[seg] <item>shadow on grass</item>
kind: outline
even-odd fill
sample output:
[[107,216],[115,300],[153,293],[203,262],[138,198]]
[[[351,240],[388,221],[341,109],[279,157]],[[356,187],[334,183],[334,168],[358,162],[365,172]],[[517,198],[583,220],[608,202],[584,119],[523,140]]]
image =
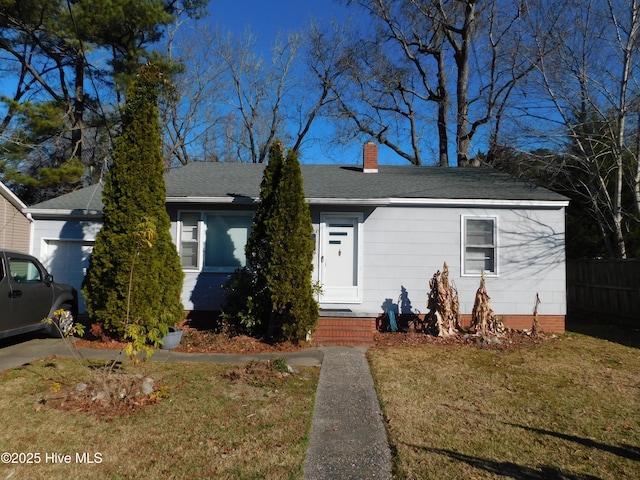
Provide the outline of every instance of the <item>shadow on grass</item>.
[[546,465],[542,465],[537,468],[534,468],[510,462],[502,462],[489,459],[472,456],[449,450],[443,449],[424,447],[419,447],[413,446],[427,452],[445,456],[453,460],[465,463],[475,468],[481,469],[492,474],[520,480],[602,480],[598,477],[585,474],[574,474],[563,472],[561,468]]
[[579,444],[591,448],[607,452],[621,457],[640,462],[640,448],[626,445],[620,446],[613,446],[598,442],[591,439],[537,428],[517,424],[507,423],[508,425],[539,434],[550,436]]
[[566,331],[585,335],[606,340],[623,345],[635,348],[640,348],[640,328],[635,328],[627,325],[608,323],[598,323],[587,321],[580,319],[567,319]]

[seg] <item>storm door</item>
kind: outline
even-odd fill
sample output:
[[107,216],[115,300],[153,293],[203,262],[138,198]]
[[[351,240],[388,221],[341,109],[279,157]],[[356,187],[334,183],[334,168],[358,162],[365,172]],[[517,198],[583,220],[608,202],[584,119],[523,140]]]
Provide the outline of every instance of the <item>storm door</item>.
[[360,217],[355,214],[323,214],[322,219],[322,238],[320,263],[321,281],[323,292],[321,302],[354,302],[359,300],[359,233]]

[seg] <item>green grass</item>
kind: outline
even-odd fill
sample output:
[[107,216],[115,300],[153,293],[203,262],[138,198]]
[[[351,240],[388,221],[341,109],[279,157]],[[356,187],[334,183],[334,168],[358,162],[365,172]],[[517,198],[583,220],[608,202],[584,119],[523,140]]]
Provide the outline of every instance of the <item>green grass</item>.
[[[228,479],[264,479],[301,478],[312,414],[319,369],[307,368],[291,376],[283,376],[272,369],[266,369],[254,364],[249,367],[212,364],[164,363],[151,362],[140,367],[145,375],[153,377],[169,396],[126,415],[105,415],[97,411],[83,411],[66,404],[70,411],[53,407],[53,399],[86,378],[87,373],[71,360],[56,359],[37,362],[0,374],[0,410],[2,414],[2,428],[0,432],[0,451],[40,454],[39,464],[0,464],[0,478],[31,479],[131,479],[146,478],[181,479],[205,478]],[[71,464],[54,463],[52,453],[71,455]],[[76,454],[84,454],[99,463],[76,463]]]
[[504,478],[576,480],[638,478],[640,467],[640,349],[574,333],[544,343],[513,350],[489,350],[466,346],[389,347],[369,350],[369,359],[387,424],[387,429],[394,458],[394,472],[397,478],[420,479]]

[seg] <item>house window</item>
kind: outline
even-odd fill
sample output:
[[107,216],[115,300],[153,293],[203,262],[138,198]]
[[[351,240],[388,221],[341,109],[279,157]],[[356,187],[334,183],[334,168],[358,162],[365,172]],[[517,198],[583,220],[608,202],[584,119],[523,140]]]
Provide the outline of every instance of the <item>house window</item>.
[[233,271],[238,268],[246,266],[245,248],[252,225],[252,216],[245,214],[216,214],[205,214],[206,234],[206,239],[204,251],[204,268],[220,271]]
[[480,274],[483,272],[487,274],[497,274],[497,265],[496,218],[463,218],[463,256],[464,274]]
[[249,212],[182,212],[180,216],[181,223],[180,232],[180,252],[182,267],[187,270],[197,270],[219,272],[232,272],[238,268],[246,266],[245,246],[252,226],[253,214]]
[[181,219],[180,254],[182,267],[185,269],[199,269],[198,259],[199,253],[199,235],[200,213],[194,213],[190,212],[181,214]]

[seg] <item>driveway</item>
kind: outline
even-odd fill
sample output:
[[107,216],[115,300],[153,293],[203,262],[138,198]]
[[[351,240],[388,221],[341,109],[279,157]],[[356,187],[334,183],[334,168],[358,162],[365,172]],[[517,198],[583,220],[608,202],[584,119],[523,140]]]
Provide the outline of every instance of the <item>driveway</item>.
[[[157,350],[151,359],[155,361],[186,362],[235,363],[246,363],[251,361],[270,360],[280,357],[284,358],[290,366],[321,366],[324,354],[322,348],[310,348],[295,352],[276,354],[272,353],[252,354],[193,353],[187,353],[165,350]],[[43,358],[52,356],[71,357],[72,353],[63,339],[41,337],[37,335],[30,334],[0,340],[0,372],[12,368]],[[115,350],[98,350],[82,348],[78,350],[82,357],[89,359],[114,359],[121,353]]]
[[63,339],[51,338],[46,338],[32,334],[27,334],[9,338],[0,339],[0,371],[2,371],[22,365],[37,360],[41,358],[60,354],[66,348]]

